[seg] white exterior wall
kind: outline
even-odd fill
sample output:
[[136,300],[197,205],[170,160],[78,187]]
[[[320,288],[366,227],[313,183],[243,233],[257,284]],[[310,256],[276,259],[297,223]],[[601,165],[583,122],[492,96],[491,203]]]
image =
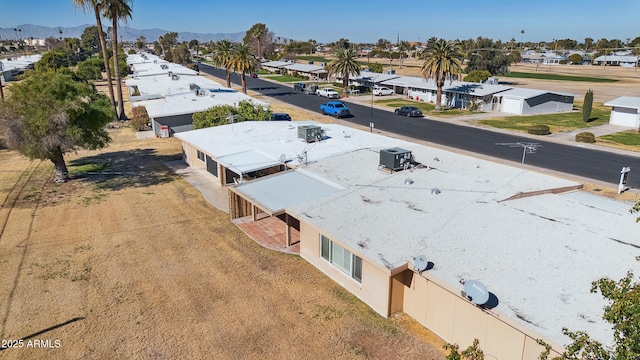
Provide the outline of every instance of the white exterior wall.
[[632,127],[636,129],[640,128],[640,114],[638,114],[638,109],[632,108],[617,107],[613,107],[611,112],[609,124],[616,125]]
[[521,115],[522,111],[522,100],[520,99],[512,98],[508,98],[504,97],[502,101],[502,105],[501,110],[503,112],[511,113],[519,115]]

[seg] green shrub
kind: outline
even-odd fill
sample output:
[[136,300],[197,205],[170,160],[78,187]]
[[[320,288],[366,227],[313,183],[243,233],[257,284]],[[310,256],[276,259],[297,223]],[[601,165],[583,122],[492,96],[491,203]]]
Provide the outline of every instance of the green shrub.
[[137,131],[142,131],[147,129],[150,119],[145,106],[137,106],[132,109],[133,116],[130,121],[130,125]]
[[528,131],[529,134],[538,135],[546,135],[550,134],[550,130],[549,126],[541,124],[537,124],[529,126]]
[[590,143],[594,143],[596,142],[594,133],[589,132],[581,132],[577,134],[576,133],[575,140],[577,142]]

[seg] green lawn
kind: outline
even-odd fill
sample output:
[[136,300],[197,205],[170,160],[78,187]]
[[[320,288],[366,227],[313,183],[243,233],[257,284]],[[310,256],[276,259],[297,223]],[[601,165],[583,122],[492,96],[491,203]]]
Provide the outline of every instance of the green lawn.
[[306,81],[306,79],[291,76],[283,75],[277,75],[273,76],[266,76],[267,79],[274,80],[280,82],[297,82]]
[[299,60],[305,61],[309,61],[320,62],[318,63],[325,62],[327,63],[331,60],[320,56],[297,56],[295,57]]
[[516,72],[511,72],[508,74],[503,74],[499,75],[500,77],[515,78],[528,78],[533,79],[552,80],[569,81],[592,82],[617,82],[618,80],[606,78],[599,78],[579,76],[561,75],[556,74],[538,73]]
[[401,99],[394,99],[374,100],[374,104],[378,105],[387,106],[393,108],[398,108],[404,106],[415,106],[421,110],[424,115],[432,116],[445,117],[467,115],[471,114],[471,112],[467,110],[463,109],[445,109],[444,107],[442,111],[435,111],[435,106],[434,104],[417,101],[413,101]]
[[640,132],[633,130],[622,132],[601,136],[596,139],[597,142],[613,143],[622,146],[618,146],[624,148],[636,151],[640,151]]
[[483,120],[477,121],[477,123],[498,128],[526,132],[529,126],[535,124],[543,124],[549,126],[551,133],[555,133],[601,125],[608,123],[610,112],[610,107],[606,107],[601,103],[594,102],[590,121],[586,124],[582,119],[581,106],[582,102],[574,102],[574,111],[570,112],[525,116],[512,116],[487,120]]

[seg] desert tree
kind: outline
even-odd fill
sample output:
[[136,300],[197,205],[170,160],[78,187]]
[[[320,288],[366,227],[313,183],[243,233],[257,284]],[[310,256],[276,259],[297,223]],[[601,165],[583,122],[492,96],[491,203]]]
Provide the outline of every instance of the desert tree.
[[126,20],[132,16],[131,0],[104,0],[102,11],[103,16],[111,20],[112,24],[111,28],[112,32],[112,45],[114,69],[116,84],[116,88],[118,107],[117,105],[116,115],[119,120],[126,120],[122,91],[121,77],[118,59],[118,36],[117,38],[118,25],[121,20],[126,22]]
[[586,93],[584,98],[582,112],[582,117],[584,122],[589,122],[591,116],[593,104],[593,92],[590,88]]
[[242,92],[246,94],[247,93],[246,80],[246,74],[255,71],[259,63],[259,62],[253,54],[250,46],[245,43],[235,43],[231,50],[230,63],[230,68],[232,70],[240,75],[241,79]]
[[106,38],[102,24],[101,15],[104,5],[104,0],[72,0],[75,6],[83,9],[85,12],[90,10],[94,12],[99,41],[103,57],[104,66],[107,76],[107,86],[109,94],[109,99],[115,110],[116,103],[114,94],[109,62],[109,56],[106,44]]
[[258,59],[262,59],[263,55],[263,46],[267,40],[268,34],[269,36],[269,31],[266,25],[262,23],[256,23],[247,31],[243,42],[247,44],[251,44],[255,42],[257,46],[256,47],[257,52],[256,54]]
[[361,71],[361,65],[356,61],[357,56],[355,51],[351,48],[336,47],[333,53],[335,59],[328,63],[325,68],[328,76],[339,74],[342,78],[343,88],[343,95],[347,96],[350,75],[359,75]]
[[63,182],[69,179],[64,154],[82,149],[97,149],[105,147],[111,139],[104,129],[105,125],[113,119],[114,110],[105,96],[98,93],[89,83],[76,81],[65,71],[33,71],[22,81],[13,85],[10,94],[4,102],[0,103],[0,128],[4,134],[6,146],[18,151],[31,159],[50,160],[55,166],[55,182]]
[[431,79],[435,81],[437,87],[436,106],[436,111],[441,111],[442,93],[442,89],[447,79],[453,82],[453,76],[462,72],[461,61],[462,56],[458,51],[454,43],[443,39],[440,39],[429,43],[422,56],[425,60],[421,67],[421,74],[426,79]]
[[226,87],[231,88],[231,57],[232,45],[231,41],[226,39],[222,39],[214,43],[212,51],[212,58],[213,62],[216,66],[223,67],[225,70]]

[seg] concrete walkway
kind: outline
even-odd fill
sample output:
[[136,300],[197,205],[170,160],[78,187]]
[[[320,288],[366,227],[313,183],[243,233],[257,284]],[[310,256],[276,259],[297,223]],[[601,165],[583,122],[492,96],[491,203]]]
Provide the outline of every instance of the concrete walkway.
[[206,201],[216,208],[226,213],[229,213],[228,196],[228,189],[216,185],[204,170],[200,170],[189,167],[183,160],[176,160],[174,161],[164,162],[168,167],[200,192]]

